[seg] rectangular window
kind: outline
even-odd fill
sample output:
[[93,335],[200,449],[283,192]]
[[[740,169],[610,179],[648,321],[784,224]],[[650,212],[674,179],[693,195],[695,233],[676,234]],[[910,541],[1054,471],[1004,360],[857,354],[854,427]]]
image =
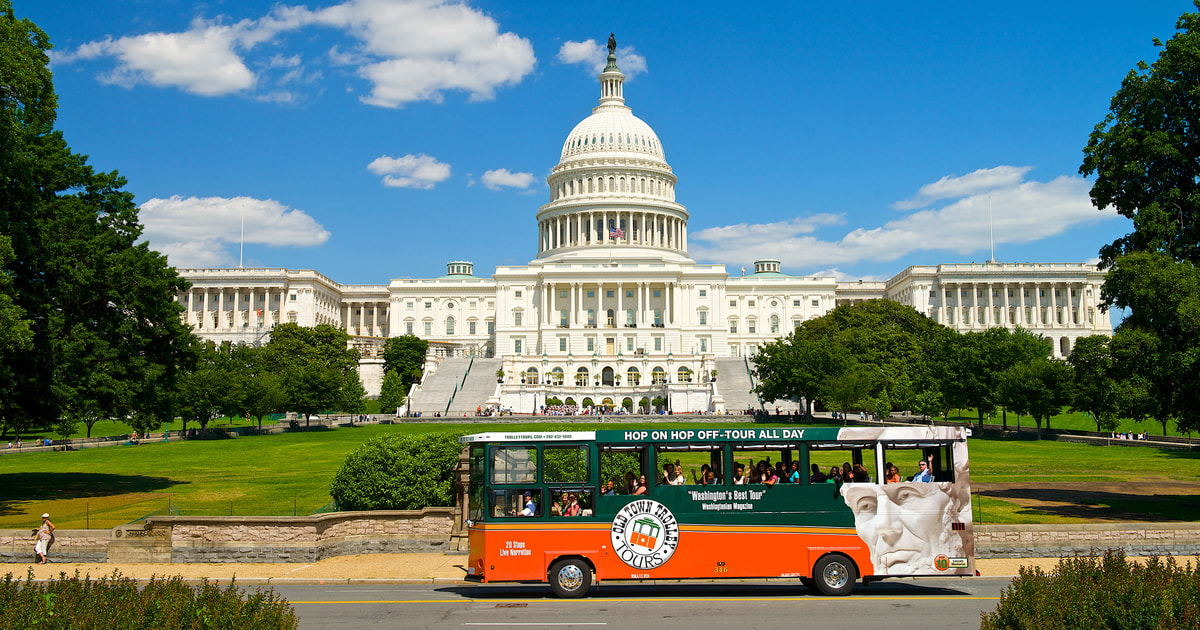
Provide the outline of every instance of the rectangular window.
[[543,483],[587,483],[589,479],[589,455],[587,446],[549,446],[544,448]]
[[560,298],[568,298],[567,291],[560,291]]
[[661,290],[654,290],[653,293],[653,297],[657,298],[661,297]]
[[625,296],[625,297],[629,298],[633,298],[634,296],[633,291],[631,290],[627,290]]
[[606,296],[609,298],[613,298],[614,296],[614,291],[610,290],[609,289],[606,293]]
[[523,339],[514,339],[514,351],[516,355],[521,355],[523,350]]
[[732,308],[736,308],[737,304],[736,300],[730,300],[729,306]]
[[700,352],[708,352],[708,339],[701,337],[700,340]]
[[412,302],[408,302],[406,303],[406,307],[409,311],[410,310],[414,309],[415,304]]
[[518,299],[522,298],[522,291],[518,290],[517,289],[514,293],[514,297]]
[[406,333],[408,335],[413,335],[413,322],[407,322],[405,323]]
[[748,306],[751,307],[755,307],[756,305],[756,301],[752,299],[748,301]]
[[801,301],[802,300],[797,299],[793,301],[793,307],[800,307],[802,306]]
[[586,347],[588,352],[593,352],[595,346],[594,342],[594,338],[588,337]]
[[632,352],[634,349],[635,338],[631,336],[626,338],[626,351]]
[[587,297],[590,298],[594,298],[595,296],[595,291],[593,290],[588,290],[587,293]]
[[706,297],[707,293],[708,292],[704,289],[700,289],[699,292],[699,297]]
[[488,321],[487,324],[487,333],[489,336],[494,335],[494,321]]
[[560,313],[560,321],[559,325],[564,328],[568,326],[568,311],[563,309]]
[[432,322],[424,322],[424,333],[426,336],[430,336],[432,332]]
[[699,321],[700,325],[707,325],[707,311],[699,311]]
[[654,349],[657,353],[662,351],[663,340],[662,337],[654,337]]
[[749,320],[747,325],[748,333],[752,334],[756,334],[756,320]]
[[632,310],[626,310],[626,326],[635,326],[635,312]]
[[424,304],[424,308],[427,309],[427,310],[432,308],[432,303],[430,302],[425,302]]
[[476,322],[474,321],[470,321],[468,322],[469,334],[471,335],[475,335],[476,333]]
[[811,306],[815,307],[819,307],[819,300],[815,299],[811,301]]
[[558,341],[559,341],[559,351],[564,353],[567,349],[567,339],[564,337],[560,337]]
[[729,332],[735,334],[737,333],[737,322],[735,321],[731,321],[730,324]]
[[536,448],[532,446],[493,446],[491,450],[491,484],[529,484],[536,482],[537,461]]
[[291,301],[297,301],[297,296],[296,294],[292,294],[289,296],[290,300]]
[[931,298],[931,299],[936,297],[936,291],[932,290],[930,290],[929,293],[929,298]]
[[513,313],[514,319],[514,326],[522,326],[523,316],[523,312],[517,311]]

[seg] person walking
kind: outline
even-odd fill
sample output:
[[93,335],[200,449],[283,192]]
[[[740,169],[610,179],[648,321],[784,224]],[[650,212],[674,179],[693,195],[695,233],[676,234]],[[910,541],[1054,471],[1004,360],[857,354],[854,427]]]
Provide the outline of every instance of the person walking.
[[35,553],[39,559],[38,564],[45,564],[48,562],[47,553],[53,537],[53,533],[55,526],[50,520],[50,516],[47,512],[42,515],[42,523],[34,532],[34,537],[36,538]]

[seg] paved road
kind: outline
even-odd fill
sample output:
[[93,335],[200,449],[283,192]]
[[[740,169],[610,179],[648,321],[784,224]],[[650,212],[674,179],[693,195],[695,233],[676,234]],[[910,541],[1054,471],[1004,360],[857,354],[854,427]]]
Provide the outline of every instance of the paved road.
[[529,586],[429,585],[317,585],[275,586],[276,591],[291,600],[301,619],[300,628],[402,628],[406,629],[551,628],[594,628],[663,630],[671,628],[751,630],[805,627],[826,630],[921,627],[978,629],[981,611],[995,610],[1000,591],[1010,580],[997,578],[932,578],[878,582],[867,588],[859,586],[851,596],[840,598],[821,597],[801,586],[777,582],[766,583],[604,584],[582,600],[556,600],[546,587]]

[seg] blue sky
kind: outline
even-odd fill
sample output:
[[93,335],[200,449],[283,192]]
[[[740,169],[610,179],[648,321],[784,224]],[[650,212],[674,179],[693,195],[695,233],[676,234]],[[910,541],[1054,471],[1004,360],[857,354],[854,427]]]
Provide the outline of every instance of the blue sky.
[[597,103],[600,51],[610,31],[616,32],[628,106],[656,130],[678,179],[677,198],[691,213],[689,250],[698,261],[727,263],[732,275],[759,257],[780,258],[785,272],[883,280],[909,265],[983,261],[989,258],[988,209],[992,211],[996,259],[1006,262],[1093,262],[1099,247],[1129,230],[1127,220],[1090,207],[1087,182],[1077,174],[1088,133],[1104,116],[1121,79],[1139,61],[1157,57],[1151,38],[1169,39],[1179,14],[1194,9],[1190,1],[945,3],[470,2],[353,0],[307,4],[210,0],[14,0],[17,15],[33,19],[55,43],[53,67],[59,98],[59,124],[70,144],[100,170],[120,170],[141,207],[147,238],[177,266],[237,266],[244,215],[244,266],[313,268],[344,284],[383,284],[393,278],[441,276],[449,260],[471,260],[485,277],[499,264],[524,264],[536,255],[536,210],[549,199],[545,180],[569,131]]

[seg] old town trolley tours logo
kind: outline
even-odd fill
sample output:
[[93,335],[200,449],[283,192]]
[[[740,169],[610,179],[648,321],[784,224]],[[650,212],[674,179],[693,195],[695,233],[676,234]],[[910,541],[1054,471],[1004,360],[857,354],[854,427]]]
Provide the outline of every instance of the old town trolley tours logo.
[[610,535],[614,551],[622,561],[633,568],[647,570],[654,569],[666,563],[674,553],[679,541],[679,529],[677,520],[666,506],[656,501],[645,499],[633,501],[621,509],[613,520]]

